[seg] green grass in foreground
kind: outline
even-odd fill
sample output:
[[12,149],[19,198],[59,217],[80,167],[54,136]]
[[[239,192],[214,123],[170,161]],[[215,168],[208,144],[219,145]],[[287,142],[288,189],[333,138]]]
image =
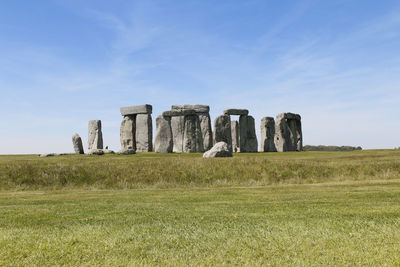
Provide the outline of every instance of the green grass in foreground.
[[328,266],[347,266],[351,265],[366,266],[400,266],[400,179],[382,181],[367,181],[313,185],[289,185],[243,188],[204,188],[113,190],[80,190],[9,192],[0,192],[0,266],[51,266],[58,265],[91,266],[156,265],[162,266],[189,265],[223,265]]
[[305,152],[275,153],[251,153],[235,154],[233,158],[203,159],[199,153],[191,154],[170,154],[140,153],[136,155],[109,155],[99,156],[77,155],[69,155],[46,158],[40,158],[36,155],[20,156],[0,156],[0,190],[25,190],[73,188],[121,189],[144,188],[162,188],[208,186],[206,187],[225,186],[261,186],[275,184],[314,183],[341,181],[391,179],[400,179],[400,150],[369,150],[365,151],[341,152]]

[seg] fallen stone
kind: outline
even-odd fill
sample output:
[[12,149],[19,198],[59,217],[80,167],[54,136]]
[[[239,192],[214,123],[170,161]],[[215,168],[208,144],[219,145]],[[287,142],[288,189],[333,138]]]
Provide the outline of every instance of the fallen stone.
[[143,114],[152,114],[152,106],[148,104],[144,104],[146,105],[139,105],[133,106],[121,107],[120,110],[122,116],[130,115]]
[[155,140],[154,144],[156,153],[171,153],[173,149],[172,133],[171,126],[171,118],[160,115],[156,119],[156,133]]
[[197,115],[187,115],[189,116],[185,116],[184,121],[185,127],[184,125],[183,147],[182,151],[187,153],[198,152],[204,152],[204,149],[202,136],[199,118]]
[[275,122],[274,118],[270,117],[263,117],[261,120],[261,126],[260,124],[261,132],[261,151],[266,152],[275,152],[277,151],[275,145],[274,139],[275,133]]
[[48,157],[55,156],[58,154],[54,153],[43,153],[45,154],[41,154],[40,157]]
[[91,149],[89,150],[88,151],[88,155],[103,155],[104,153],[105,152],[101,149]]
[[114,154],[116,153],[112,150],[108,149],[103,149],[104,154]]
[[203,158],[223,157],[232,157],[232,151],[228,148],[228,144],[225,142],[218,142],[208,151],[203,154]]
[[101,125],[101,120],[90,120],[88,124],[88,149],[103,149],[103,141]]
[[72,136],[72,141],[74,150],[76,154],[84,154],[83,144],[82,143],[81,137],[76,133]]
[[215,119],[214,124],[214,134],[213,138],[215,144],[222,141],[223,142],[227,143],[229,151],[233,152],[232,151],[232,142],[231,129],[231,125],[230,116],[228,115],[220,115]]
[[121,150],[117,153],[122,154],[126,154],[124,155],[131,154],[136,154],[136,151],[133,149],[123,149],[125,150]]
[[228,109],[224,110],[224,115],[248,115],[249,111],[246,109]]
[[240,145],[240,140],[239,138],[240,134],[239,129],[239,125],[238,121],[234,120],[235,121],[231,121],[231,126],[232,144],[232,151],[235,152],[239,152],[240,150],[239,143]]
[[136,117],[136,152],[151,152],[153,148],[152,143],[152,116],[149,114],[137,114]]
[[135,116],[131,115],[127,115],[126,117],[125,115],[121,123],[120,132],[120,136],[121,150],[126,150],[131,149],[135,150],[136,148],[136,120]]
[[241,115],[239,118],[240,140],[240,152],[257,152],[258,148],[258,144],[256,135],[255,130],[255,122],[253,116]]

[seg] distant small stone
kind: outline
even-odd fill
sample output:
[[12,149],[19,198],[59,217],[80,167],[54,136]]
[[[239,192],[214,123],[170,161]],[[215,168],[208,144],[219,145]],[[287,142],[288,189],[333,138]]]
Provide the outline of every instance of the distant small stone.
[[232,152],[229,150],[228,145],[227,143],[223,142],[218,142],[208,151],[203,154],[203,158],[223,157],[232,157]]
[[88,151],[88,155],[103,155],[104,153],[105,152],[101,149],[91,149],[89,150]]
[[114,151],[107,148],[105,149],[103,149],[104,154],[114,154],[115,152]]
[[126,154],[124,155],[131,154],[136,154],[136,151],[133,149],[124,149],[118,152],[120,154]]
[[44,153],[46,154],[41,154],[40,157],[48,157],[55,156],[58,154],[54,153]]

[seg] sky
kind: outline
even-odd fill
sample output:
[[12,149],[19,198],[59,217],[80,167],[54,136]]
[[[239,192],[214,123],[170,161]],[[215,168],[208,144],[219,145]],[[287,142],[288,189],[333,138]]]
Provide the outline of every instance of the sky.
[[153,105],[153,128],[157,116],[175,104],[209,104],[212,120],[229,108],[246,108],[255,119],[258,136],[261,118],[285,112],[301,114],[304,145],[344,145],[361,146],[365,149],[400,147],[400,1],[352,0],[290,0],[250,0],[246,1],[176,0],[143,1],[73,0],[15,0],[2,2],[0,8],[0,154],[73,152],[71,137],[77,131],[87,147],[87,120],[102,119],[104,144],[116,151],[120,150],[119,131],[122,118],[118,109],[122,106],[149,104]]

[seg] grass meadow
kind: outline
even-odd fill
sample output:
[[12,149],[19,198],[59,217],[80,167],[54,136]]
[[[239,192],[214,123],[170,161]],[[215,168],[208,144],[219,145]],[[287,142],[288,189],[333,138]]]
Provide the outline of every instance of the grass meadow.
[[233,158],[203,159],[200,154],[167,154],[144,153],[135,155],[106,155],[102,156],[72,155],[43,158],[34,155],[12,156],[0,156],[0,266],[141,266],[145,265],[168,266],[264,265],[279,266],[400,266],[400,150],[368,150],[347,152],[308,152],[235,154]]

